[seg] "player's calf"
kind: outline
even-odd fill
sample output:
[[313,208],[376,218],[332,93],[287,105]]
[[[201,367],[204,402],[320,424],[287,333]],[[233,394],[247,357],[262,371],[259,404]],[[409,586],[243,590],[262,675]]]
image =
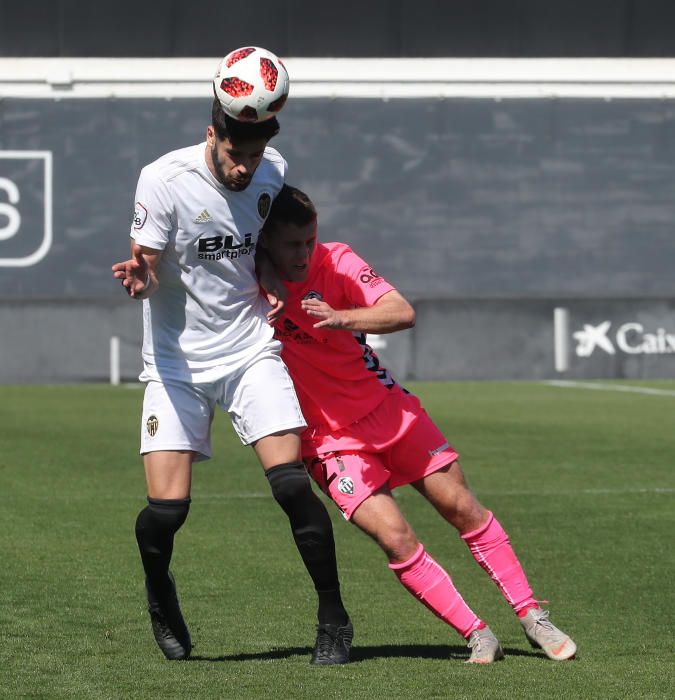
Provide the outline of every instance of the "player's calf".
[[276,465],[266,471],[273,495],[288,517],[295,542],[306,568],[312,579],[319,599],[318,619],[319,625],[331,625],[339,627],[347,625],[349,618],[341,599],[333,533],[331,520],[324,505],[312,490],[308,475],[302,462]]
[[146,576],[146,591],[150,618],[154,637],[166,658],[173,660],[187,659],[192,647],[190,636],[179,606],[174,579],[169,569],[173,548],[174,535],[184,522],[189,511],[190,499],[169,500],[148,498],[148,506],[139,513],[136,523],[136,536]]
[[135,533],[142,561],[146,576],[155,591],[159,593],[170,588],[168,574],[173,548],[174,536],[186,520],[190,506],[191,499],[160,499],[148,498],[148,506],[141,511],[136,519]]

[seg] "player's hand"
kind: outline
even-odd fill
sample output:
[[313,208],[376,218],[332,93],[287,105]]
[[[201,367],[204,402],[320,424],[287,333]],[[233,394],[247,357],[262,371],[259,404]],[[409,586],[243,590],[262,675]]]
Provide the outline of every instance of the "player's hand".
[[309,316],[320,319],[313,327],[318,328],[343,329],[345,324],[344,316],[341,312],[334,309],[325,302],[314,298],[301,300],[301,307]]
[[112,269],[114,278],[119,279],[129,296],[133,298],[143,298],[147,293],[151,285],[152,280],[150,272],[151,266],[147,256],[140,245],[134,243],[132,251],[132,258],[125,261],[113,264]]
[[266,315],[269,325],[273,325],[285,312],[286,300],[287,294],[286,290],[283,286],[282,289],[277,292],[264,291],[267,300],[273,308]]

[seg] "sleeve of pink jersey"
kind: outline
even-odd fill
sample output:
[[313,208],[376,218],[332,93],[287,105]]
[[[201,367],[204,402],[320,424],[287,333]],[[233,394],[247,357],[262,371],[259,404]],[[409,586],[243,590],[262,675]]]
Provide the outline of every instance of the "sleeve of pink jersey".
[[372,307],[385,293],[396,289],[376,272],[369,263],[364,260],[351,249],[347,249],[340,257],[337,267],[337,272],[341,277],[344,283],[344,291],[346,296],[353,305],[360,307]]

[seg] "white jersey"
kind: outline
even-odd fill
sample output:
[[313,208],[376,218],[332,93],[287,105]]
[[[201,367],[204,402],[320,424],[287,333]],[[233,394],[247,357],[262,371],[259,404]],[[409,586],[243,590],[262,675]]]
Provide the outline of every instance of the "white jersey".
[[206,143],[168,153],[143,169],[138,182],[131,235],[138,244],[163,251],[158,268],[159,290],[143,302],[144,329],[143,356],[145,369],[140,378],[202,382],[214,381],[235,371],[266,347],[276,343],[266,317],[269,306],[260,293],[255,273],[254,257],[257,240],[271,204],[283,185],[287,164],[276,150],[268,147],[248,187],[238,192],[227,190],[210,172],[205,160]]

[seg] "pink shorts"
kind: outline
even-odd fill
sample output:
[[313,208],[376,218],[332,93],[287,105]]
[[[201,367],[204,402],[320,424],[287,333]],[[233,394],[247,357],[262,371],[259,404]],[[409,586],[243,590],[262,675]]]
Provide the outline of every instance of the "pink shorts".
[[418,398],[394,388],[389,396],[369,415],[334,433],[319,435],[303,436],[303,458],[310,474],[323,491],[332,499],[348,520],[362,502],[385,484],[391,489],[416,481],[455,461],[459,456],[422,407]]

